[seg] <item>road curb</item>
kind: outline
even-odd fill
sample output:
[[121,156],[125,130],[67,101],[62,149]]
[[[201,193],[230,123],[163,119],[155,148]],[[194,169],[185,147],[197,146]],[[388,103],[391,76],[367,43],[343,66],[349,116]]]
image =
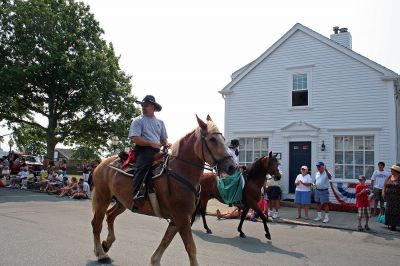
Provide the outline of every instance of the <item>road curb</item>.
[[[320,224],[304,222],[282,218],[280,218],[273,220],[272,221],[270,217],[268,220],[269,223],[286,224],[302,226],[315,227],[342,230],[354,232],[360,232],[355,228],[337,226],[330,224],[320,223]],[[376,235],[380,235],[384,234],[385,235],[389,235],[393,236],[393,232],[379,232],[372,230],[368,232],[364,231],[359,233],[366,233]],[[212,213],[207,212],[207,216],[211,216],[214,217],[216,216]],[[233,219],[240,220],[239,218],[235,218]],[[262,221],[258,221],[256,222],[262,223]]]

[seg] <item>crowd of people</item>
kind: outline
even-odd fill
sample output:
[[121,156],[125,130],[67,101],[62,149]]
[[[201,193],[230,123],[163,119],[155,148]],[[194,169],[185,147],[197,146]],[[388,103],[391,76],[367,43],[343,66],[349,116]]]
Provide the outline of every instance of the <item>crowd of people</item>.
[[[44,157],[40,171],[34,171],[28,167],[23,158],[14,153],[10,153],[9,155],[0,158],[0,176],[5,182],[6,187],[12,189],[29,189],[50,194],[56,195],[59,197],[69,197],[72,199],[89,199],[91,195],[91,191],[93,187],[92,177],[92,173],[95,168],[101,161],[97,160],[90,164],[85,161],[82,164],[82,175],[79,179],[76,176],[68,177],[67,172],[67,161],[63,159],[57,163],[51,160],[47,157]],[[11,166],[17,164],[18,166],[17,174],[13,174],[11,170]]]
[[[386,224],[389,230],[396,231],[396,227],[400,225],[400,164],[393,165],[390,169],[390,173],[384,170],[385,166],[385,162],[378,162],[378,169],[372,173],[370,185],[366,184],[367,179],[363,174],[358,177],[359,184],[356,185],[355,190],[356,205],[357,211],[358,231],[370,231],[369,222],[371,216],[382,217],[381,222]],[[329,188],[332,176],[330,172],[327,170],[324,162],[320,161],[316,164],[317,170],[313,177],[309,174],[308,166],[302,165],[299,173],[294,182],[296,187],[295,192],[295,203],[297,207],[297,219],[309,220],[309,209],[313,198],[316,205],[316,215],[313,221],[318,222],[329,223]],[[264,196],[260,198],[259,207],[267,217],[274,219],[279,218],[279,212],[281,197],[280,179],[267,175],[265,184],[263,188]],[[228,219],[240,217],[242,213],[240,209],[236,207],[226,212],[216,211],[216,215],[218,219]],[[259,219],[252,209],[245,218],[255,221],[259,221]],[[304,209],[304,216],[302,216],[302,209]],[[363,227],[362,224],[363,218],[365,222]]]

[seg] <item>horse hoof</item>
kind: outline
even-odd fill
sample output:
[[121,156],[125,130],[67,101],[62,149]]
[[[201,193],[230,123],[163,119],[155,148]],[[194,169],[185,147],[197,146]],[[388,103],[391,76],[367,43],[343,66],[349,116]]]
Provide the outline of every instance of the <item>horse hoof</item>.
[[98,261],[100,264],[109,264],[111,263],[111,259],[106,255],[106,256],[100,258],[99,256]]
[[241,238],[246,238],[246,235],[245,234],[241,232],[240,235]]
[[271,237],[270,233],[266,233],[265,236],[268,240],[271,240]]
[[207,229],[206,232],[208,234],[212,234],[212,231],[209,229]]
[[109,249],[110,248],[106,245],[106,241],[103,241],[102,243],[102,247],[105,253],[107,253]]

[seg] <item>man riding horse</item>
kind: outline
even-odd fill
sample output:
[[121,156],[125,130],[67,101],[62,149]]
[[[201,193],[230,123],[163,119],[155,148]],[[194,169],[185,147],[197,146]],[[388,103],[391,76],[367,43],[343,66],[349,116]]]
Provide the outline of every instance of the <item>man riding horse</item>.
[[146,95],[142,101],[137,101],[141,105],[143,114],[134,118],[131,124],[129,132],[129,137],[134,145],[134,151],[136,159],[136,170],[134,174],[133,193],[134,199],[134,206],[138,208],[144,204],[144,195],[140,188],[143,181],[150,169],[152,165],[154,155],[159,152],[162,146],[169,146],[167,139],[168,137],[164,122],[156,117],[154,113],[161,111],[162,106],[156,102],[155,97],[151,95]]

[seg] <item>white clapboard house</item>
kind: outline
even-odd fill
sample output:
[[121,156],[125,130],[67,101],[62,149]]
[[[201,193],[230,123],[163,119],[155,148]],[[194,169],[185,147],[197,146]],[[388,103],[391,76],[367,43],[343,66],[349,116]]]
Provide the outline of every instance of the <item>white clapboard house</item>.
[[225,100],[225,135],[227,139],[238,138],[240,142],[240,164],[249,164],[268,151],[278,152],[281,160],[283,198],[293,198],[295,189],[294,181],[302,165],[307,165],[314,175],[316,161],[323,160],[333,175],[333,181],[331,187],[331,201],[335,203],[351,203],[355,202],[354,187],[359,175],[363,174],[369,179],[378,162],[385,161],[388,171],[391,165],[399,161],[400,123],[399,75],[387,68],[363,56],[352,50],[352,37],[347,28],[334,27],[334,33],[328,38],[300,24],[295,24],[290,30],[255,60],[233,73],[231,82],[220,91]]

